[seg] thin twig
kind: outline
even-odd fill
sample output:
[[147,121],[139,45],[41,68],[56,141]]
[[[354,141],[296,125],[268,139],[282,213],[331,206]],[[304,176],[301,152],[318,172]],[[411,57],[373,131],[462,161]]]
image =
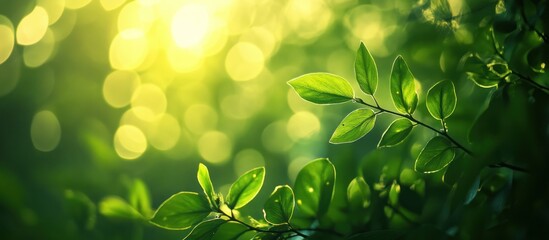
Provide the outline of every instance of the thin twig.
[[[378,110],[378,114],[385,112],[408,119],[417,125],[420,125],[444,137],[451,142],[455,147],[460,149],[464,152],[470,156],[474,156],[473,152],[461,144],[456,140],[450,136],[444,125],[444,130],[439,130],[416,119],[411,115],[403,114],[386,109],[379,106],[375,106],[371,104],[366,103],[360,98],[354,98],[353,101],[360,104],[365,105],[371,108]],[[489,167],[502,167],[507,168],[518,171],[527,173],[529,172],[527,169],[509,164],[508,163],[500,162],[501,163],[493,164],[489,165]]]
[[[288,224],[289,228],[289,230],[283,231],[270,230],[258,228],[250,225],[243,221],[236,218],[233,213],[232,209],[231,208],[231,213],[230,215],[226,213],[220,209],[217,209],[218,212],[225,216],[229,218],[229,221],[233,221],[241,224],[245,226],[250,230],[266,233],[280,234],[293,233],[304,238],[309,238],[309,236],[302,233],[298,230],[293,228],[292,226]],[[315,229],[312,230],[316,231]]]
[[362,104],[380,111],[380,113],[385,112],[408,119],[414,123],[415,123],[431,130],[443,136],[453,143],[456,146],[468,154],[472,156],[473,154],[471,151],[462,145],[450,136],[445,132],[437,129],[418,120],[413,117],[414,116],[399,113],[377,106],[372,105],[365,102],[360,98],[355,98],[354,101],[360,104]]

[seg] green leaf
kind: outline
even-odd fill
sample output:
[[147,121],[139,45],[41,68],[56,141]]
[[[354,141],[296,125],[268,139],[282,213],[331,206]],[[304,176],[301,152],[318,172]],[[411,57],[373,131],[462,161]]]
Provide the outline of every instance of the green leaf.
[[379,148],[384,147],[390,147],[394,146],[403,142],[410,133],[414,126],[412,122],[408,119],[404,118],[400,118],[392,122],[385,132],[384,132],[378,145]]
[[306,74],[288,81],[288,84],[293,87],[300,97],[308,101],[319,104],[330,104],[347,102],[354,98],[354,91],[348,81],[339,76],[327,73],[309,73],[311,74]]
[[378,79],[378,75],[376,63],[368,50],[362,41],[358,50],[355,61],[355,73],[358,84],[362,91],[367,94],[372,95],[375,93],[377,87]]
[[392,185],[389,192],[389,203],[394,206],[395,206],[399,203],[398,202],[400,191],[400,185],[395,181],[393,181]]
[[213,185],[211,181],[208,169],[204,164],[200,163],[199,168],[197,174],[197,179],[205,194],[212,207],[217,207],[218,204],[216,202],[216,196]]
[[427,94],[426,101],[427,108],[429,112],[435,119],[439,120],[443,120],[449,117],[454,111],[456,106],[457,98],[454,85],[451,81],[446,80],[444,81],[440,81],[430,88]]
[[424,173],[433,173],[438,171],[442,169],[448,165],[453,160],[455,155],[455,151],[453,147],[449,141],[445,138],[441,136],[437,136],[430,140],[420,153],[415,163],[414,167],[416,171]]
[[228,193],[227,198],[227,205],[232,209],[236,209],[240,208],[244,206],[252,200],[257,194],[260,190],[263,184],[264,180],[265,171],[264,167],[260,167],[251,170],[245,173],[238,178],[231,186]]
[[215,240],[235,240],[237,239],[244,234],[250,230],[245,226],[239,223],[235,222],[227,222],[219,227],[216,232],[212,239]]
[[393,102],[397,110],[402,113],[413,114],[417,106],[418,101],[418,97],[415,88],[415,82],[414,77],[408,67],[406,63],[400,55],[395,60],[393,64],[391,75],[391,80],[390,85]]
[[335,183],[335,168],[331,162],[326,158],[320,158],[315,160],[314,160],[308,164],[298,173],[294,188],[297,206],[301,213],[308,216],[322,217],[327,211],[333,196],[333,194]]
[[277,186],[274,191],[266,202],[264,206],[264,217],[267,222],[274,224],[279,224],[288,223],[292,217],[295,205],[294,193],[290,187],[286,185],[282,186]]
[[477,85],[483,88],[489,88],[497,86],[503,79],[490,70],[487,63],[486,63],[476,54],[470,54],[465,56],[465,60],[464,64],[466,73],[469,79],[473,81]]
[[122,198],[115,196],[110,196],[103,199],[99,204],[99,212],[103,215],[108,217],[126,219],[145,219],[145,217],[138,212],[138,211]]
[[152,217],[153,211],[151,205],[149,192],[147,187],[143,181],[139,179],[135,179],[130,189],[130,196],[129,198],[131,206],[140,212],[144,216],[148,218]]
[[204,219],[212,211],[206,198],[203,196],[193,192],[180,192],[173,195],[161,204],[155,213],[151,221],[154,224],[160,227],[173,230],[181,230],[188,229]]
[[336,129],[331,137],[330,142],[334,144],[347,143],[353,142],[361,138],[371,131],[375,124],[376,114],[370,109],[362,108],[353,111],[344,118]]
[[347,197],[351,210],[354,211],[365,209],[370,205],[371,199],[371,191],[369,185],[365,181],[363,177],[357,177],[352,180],[348,186],[347,191]]
[[214,219],[212,219],[201,222],[192,229],[192,231],[183,239],[196,240],[194,239],[205,240],[211,240],[214,236],[218,229],[221,225],[227,222],[228,221],[218,218]]

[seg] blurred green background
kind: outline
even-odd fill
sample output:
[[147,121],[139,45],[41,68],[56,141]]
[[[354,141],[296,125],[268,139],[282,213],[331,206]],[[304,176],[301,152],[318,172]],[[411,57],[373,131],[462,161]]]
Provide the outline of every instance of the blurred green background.
[[[422,128],[396,148],[375,150],[379,138],[394,117],[382,115],[372,133],[355,143],[344,145],[329,145],[328,140],[337,123],[356,105],[318,106],[302,101],[285,82],[308,72],[330,72],[345,77],[358,89],[354,79],[354,57],[361,40],[366,44],[377,62],[381,77],[377,98],[384,107],[393,109],[389,92],[389,74],[393,59],[400,54],[405,58],[416,78],[420,100],[417,117],[432,125],[439,124],[429,117],[423,102],[427,89],[439,80],[448,79],[456,83],[458,99],[457,110],[448,122],[452,136],[464,143],[475,118],[486,106],[491,90],[476,87],[460,69],[460,59],[472,49],[484,47],[485,35],[476,31],[484,11],[494,13],[493,1],[448,0],[450,8],[442,12],[428,1],[286,0],[274,1],[260,0],[0,0],[0,227],[3,239],[175,239],[184,235],[180,232],[162,230],[139,223],[106,218],[98,213],[97,203],[110,194],[127,197],[128,187],[134,179],[141,179],[148,185],[154,207],[173,194],[183,190],[200,191],[195,178],[199,161],[209,166],[215,187],[225,192],[238,175],[256,166],[267,166],[266,183],[258,198],[265,199],[276,185],[291,184],[299,169],[315,157],[330,157],[338,172],[338,195],[343,194],[349,181],[362,171],[364,157],[374,159],[364,166],[363,175],[371,183],[383,178],[395,179],[402,168],[412,168],[414,160],[423,145],[433,134]],[[254,200],[245,213],[260,217],[261,200]],[[469,22],[460,21],[463,12],[469,13]]]

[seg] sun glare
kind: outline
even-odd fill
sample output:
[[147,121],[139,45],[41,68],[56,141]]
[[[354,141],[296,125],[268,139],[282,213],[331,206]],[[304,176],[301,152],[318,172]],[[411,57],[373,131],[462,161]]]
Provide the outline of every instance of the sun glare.
[[182,48],[189,48],[198,46],[203,40],[208,33],[209,23],[209,15],[207,7],[205,5],[197,4],[190,4],[182,6],[176,13],[171,24],[171,30],[173,39],[178,46]]

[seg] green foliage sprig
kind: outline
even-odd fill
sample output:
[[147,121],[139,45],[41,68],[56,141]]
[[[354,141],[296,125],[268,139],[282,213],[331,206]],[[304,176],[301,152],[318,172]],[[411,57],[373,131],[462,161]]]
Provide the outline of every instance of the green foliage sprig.
[[[420,125],[438,134],[438,136],[431,139],[418,156],[415,163],[415,169],[420,172],[430,173],[439,171],[449,164],[455,158],[455,150],[459,149],[471,155],[471,151],[448,134],[448,127],[445,120],[452,115],[457,103],[457,98],[453,82],[446,80],[438,82],[428,90],[426,102],[427,108],[432,117],[441,122],[442,131],[417,119],[413,116],[418,104],[418,96],[416,92],[415,79],[407,64],[400,55],[394,60],[390,78],[390,89],[393,103],[397,111],[393,111],[381,106],[374,95],[378,84],[378,74],[377,67],[373,58],[365,45],[361,42],[355,62],[355,73],[360,89],[374,100],[374,104],[367,103],[362,99],[356,96],[350,84],[342,78],[332,74],[320,73],[307,74],[296,78],[288,82],[303,99],[320,104],[332,104],[352,101],[370,107],[358,109],[352,112],[343,119],[332,135],[330,142],[336,144],[353,142],[361,138],[373,129],[377,115],[387,113],[400,117],[391,124],[383,134],[377,147],[389,147],[397,145],[407,138],[415,126]],[[326,86],[331,86],[332,90],[327,91]]]
[[[138,196],[135,204],[130,204],[119,198],[114,202],[110,196],[101,203],[101,212],[107,216],[131,219],[145,220],[159,227],[171,230],[181,230],[192,229],[184,239],[285,239],[297,236],[308,239],[310,233],[321,232],[342,238],[343,234],[330,230],[318,228],[303,227],[298,223],[293,223],[295,213],[302,219],[320,219],[327,213],[333,197],[336,171],[332,163],[326,157],[309,162],[298,174],[293,188],[287,185],[281,185],[276,187],[264,204],[263,211],[264,219],[254,219],[250,217],[242,217],[238,210],[244,207],[257,196],[263,185],[265,174],[265,168],[261,167],[250,170],[242,175],[232,184],[226,197],[216,192],[210,178],[208,169],[204,164],[199,165],[197,176],[198,181],[203,190],[203,193],[189,192],[180,192],[173,195],[162,203],[152,216],[146,214],[150,208],[150,204],[140,210],[138,202],[149,203],[147,191],[144,187],[130,189],[133,194]],[[359,208],[368,207],[363,204],[370,201],[370,189],[362,178],[358,178],[349,185],[348,192],[350,204]]]

